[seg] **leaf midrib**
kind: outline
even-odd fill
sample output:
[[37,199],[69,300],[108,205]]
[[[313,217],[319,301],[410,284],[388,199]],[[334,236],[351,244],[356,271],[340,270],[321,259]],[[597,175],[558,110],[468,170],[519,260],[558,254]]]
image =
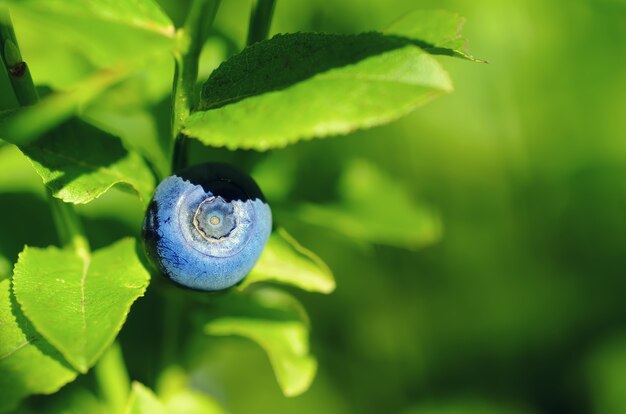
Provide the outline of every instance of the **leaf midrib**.
[[81,278],[81,315],[82,319],[83,347],[83,357],[85,358],[87,354],[87,345],[88,341],[87,332],[86,307],[85,304],[85,291],[86,279],[91,260],[89,257],[84,257],[83,268]]

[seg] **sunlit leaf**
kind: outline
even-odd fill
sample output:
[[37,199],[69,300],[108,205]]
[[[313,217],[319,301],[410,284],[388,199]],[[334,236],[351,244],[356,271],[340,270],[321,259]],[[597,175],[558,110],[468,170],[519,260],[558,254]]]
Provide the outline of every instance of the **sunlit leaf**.
[[62,356],[44,339],[35,330],[29,321],[25,318],[10,291],[10,280],[1,280],[0,285],[0,413],[11,409],[23,398],[32,394],[48,394],[56,392],[60,387],[73,380],[77,374],[64,360]]
[[[91,62],[100,67],[106,67],[123,60],[137,59],[157,51],[167,51],[175,42],[175,28],[169,19],[160,9],[156,2],[148,0],[3,0],[3,3],[8,4],[16,27],[20,28],[28,33],[39,34],[33,38],[44,44],[48,38],[58,40],[61,36],[65,43],[74,46],[88,57]],[[28,61],[28,47],[24,53]]]
[[277,36],[267,41],[256,43],[222,64],[209,78],[203,88],[201,111],[190,115],[183,132],[207,145],[263,150],[285,146],[300,140],[342,134],[392,121],[404,115],[438,95],[453,89],[448,75],[432,56],[415,45],[413,41],[371,33],[356,35],[338,35],[301,33]]
[[243,281],[238,289],[244,289],[254,283],[268,281],[292,285],[308,291],[327,293],[332,292],[336,286],[332,273],[326,264],[312,252],[302,246],[282,228],[278,228],[271,236],[258,262],[250,273]]
[[229,302],[223,303],[219,313],[205,324],[205,332],[211,335],[236,335],[248,338],[259,344],[267,353],[282,391],[287,396],[296,396],[307,390],[314,378],[318,364],[309,351],[309,332],[308,321],[304,310],[295,298],[281,291],[270,289],[262,289],[243,296],[230,295]]
[[52,247],[43,249],[28,247],[21,253],[15,268],[13,282],[15,295],[24,313],[42,335],[61,352],[68,361],[81,372],[86,372],[110,345],[121,328],[133,302],[143,294],[149,282],[149,275],[137,256],[135,239],[124,239],[94,253],[90,259],[83,258],[73,252]]

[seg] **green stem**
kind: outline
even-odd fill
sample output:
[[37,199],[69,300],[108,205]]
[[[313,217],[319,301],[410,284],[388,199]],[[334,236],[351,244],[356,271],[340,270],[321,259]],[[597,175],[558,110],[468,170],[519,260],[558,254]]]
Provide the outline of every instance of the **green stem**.
[[[0,6],[0,44],[2,48],[2,63],[8,71],[14,95],[21,106],[34,105],[38,100],[38,95],[27,65],[22,59],[7,7]],[[83,258],[89,258],[89,245],[78,216],[71,205],[67,204],[52,196],[52,194],[48,189],[48,195],[53,217],[61,243],[65,247],[71,247]]]
[[93,369],[98,386],[104,400],[110,408],[110,412],[117,413],[123,413],[127,402],[130,385],[130,381],[123,358],[121,348],[116,341],[111,346],[99,360]]
[[176,170],[185,166],[187,162],[187,139],[181,132],[182,126],[196,105],[196,87],[200,54],[209,28],[214,20],[219,4],[219,0],[193,0],[185,24],[179,32],[181,48],[175,52],[175,68],[173,102],[173,111],[172,134],[175,143],[172,160],[172,169]]
[[13,91],[20,105],[20,106],[31,105],[37,102],[38,98],[28,66],[22,59],[18,44],[7,7],[5,6],[0,6],[0,49],[3,63],[7,70]]
[[183,298],[178,290],[167,289],[164,296],[165,302],[163,308],[163,344],[161,358],[161,363],[164,370],[177,361],[180,343],[181,325],[183,318],[184,305]]
[[247,46],[263,40],[268,37],[275,5],[275,0],[257,0],[254,4],[250,19],[247,41]]
[[73,248],[78,255],[85,259],[89,258],[90,249],[88,241],[84,234],[82,224],[72,205],[64,202],[52,195],[51,191],[47,189],[49,203],[52,211],[53,220],[55,224],[61,245],[65,247]]

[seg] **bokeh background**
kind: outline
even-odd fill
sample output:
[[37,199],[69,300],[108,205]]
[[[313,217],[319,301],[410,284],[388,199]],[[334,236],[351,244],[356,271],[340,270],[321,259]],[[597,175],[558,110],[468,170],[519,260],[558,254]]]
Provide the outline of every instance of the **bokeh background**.
[[[252,172],[279,207],[277,218],[303,244],[320,255],[335,272],[338,288],[330,297],[293,291],[309,310],[312,326],[312,347],[319,360],[319,373],[311,389],[299,398],[284,399],[276,383],[265,353],[244,339],[190,336],[181,363],[189,369],[195,384],[235,413],[583,413],[626,414],[626,78],[626,3],[622,0],[427,1],[395,0],[344,0],[339,2],[278,0],[271,33],[305,31],[352,33],[381,29],[412,8],[444,8],[468,17],[464,31],[474,55],[489,60],[485,65],[440,56],[455,85],[455,93],[437,99],[399,122],[349,136],[313,141],[269,153],[231,152],[192,146],[193,162],[219,158],[233,162]],[[415,249],[358,241],[298,218],[300,203],[329,204],[341,198],[340,176],[356,162],[379,170],[408,191],[411,201],[436,214],[437,228]],[[6,277],[23,243],[43,246],[56,242],[40,180],[20,153],[8,145],[0,148],[0,277]],[[143,212],[134,198],[116,190],[80,210],[94,247],[106,245],[123,234],[138,234]],[[161,320],[149,293],[135,305],[121,338],[131,375],[151,386],[155,382],[147,351],[159,337],[150,335]],[[224,0],[216,20],[216,37],[207,46],[202,72],[206,76],[219,61],[243,46],[249,11],[248,0]],[[159,97],[145,110],[115,115],[104,111],[98,115],[118,127],[133,146],[168,135],[168,97]],[[90,69],[73,64],[56,79],[44,67],[54,53],[59,65],[69,61],[24,31],[16,17],[16,29],[35,79],[59,87]],[[178,24],[183,20],[186,1],[159,1]],[[371,189],[379,197],[377,215],[394,216],[394,206],[386,202],[384,187]],[[108,95],[111,106],[132,101],[132,96]],[[162,68],[166,87],[170,86],[171,65]],[[22,221],[10,217],[19,211]]]

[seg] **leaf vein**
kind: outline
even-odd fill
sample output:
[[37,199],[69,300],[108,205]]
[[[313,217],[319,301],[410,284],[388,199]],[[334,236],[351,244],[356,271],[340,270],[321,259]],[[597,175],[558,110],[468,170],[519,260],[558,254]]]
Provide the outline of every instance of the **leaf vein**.
[[5,354],[0,356],[0,360],[3,360],[11,356],[32,342],[37,338],[30,338],[23,343],[19,345],[14,349]]

